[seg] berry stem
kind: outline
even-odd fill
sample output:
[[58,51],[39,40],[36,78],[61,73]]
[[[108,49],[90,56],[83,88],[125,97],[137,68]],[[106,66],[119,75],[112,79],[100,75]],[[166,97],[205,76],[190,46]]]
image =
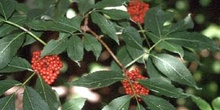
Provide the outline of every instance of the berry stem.
[[34,38],[38,41],[44,45],[46,45],[46,43],[34,34],[30,31],[23,27],[17,24],[10,21],[5,20],[4,22],[8,24],[12,25],[24,31]]
[[23,86],[33,77],[36,73],[35,72],[33,73],[32,74],[30,77],[28,77],[27,81],[26,79],[24,83],[22,83],[22,87]]

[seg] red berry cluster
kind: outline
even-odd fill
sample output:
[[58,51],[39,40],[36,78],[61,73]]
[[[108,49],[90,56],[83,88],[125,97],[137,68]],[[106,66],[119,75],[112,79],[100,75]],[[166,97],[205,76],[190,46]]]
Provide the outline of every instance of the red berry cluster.
[[128,6],[127,10],[128,8],[128,12],[130,15],[132,20],[138,23],[142,23],[140,24],[144,23],[144,18],[145,14],[149,9],[149,4],[142,2],[138,0],[131,0],[131,2],[129,2]]
[[61,69],[63,65],[61,60],[60,59],[57,55],[49,55],[42,58],[40,57],[41,53],[41,51],[37,51],[33,52],[32,60],[31,61],[32,65],[31,65],[34,71],[38,72],[42,77],[46,83],[51,84],[54,82],[60,72],[60,67]]
[[[149,90],[136,82],[138,81],[136,80],[145,79],[145,77],[141,75],[139,70],[140,69],[136,68],[135,69],[130,71],[126,71],[126,76],[128,77],[131,82],[131,85],[128,80],[124,79],[122,82],[123,86],[125,90],[126,94],[133,95],[133,94],[140,95],[147,95],[149,94]],[[131,86],[132,84],[135,93],[134,94]]]

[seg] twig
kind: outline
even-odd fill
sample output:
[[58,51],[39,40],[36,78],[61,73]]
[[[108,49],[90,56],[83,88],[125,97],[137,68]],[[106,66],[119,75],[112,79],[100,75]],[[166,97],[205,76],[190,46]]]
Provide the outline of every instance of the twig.
[[84,25],[80,28],[84,31],[82,32],[88,32],[92,34],[106,49],[111,56],[112,56],[115,61],[119,66],[122,70],[124,73],[125,69],[124,66],[122,64],[118,59],[114,53],[113,53],[109,47],[101,38],[98,34],[95,33],[97,32],[95,32],[88,27],[88,18],[85,18],[84,23]]

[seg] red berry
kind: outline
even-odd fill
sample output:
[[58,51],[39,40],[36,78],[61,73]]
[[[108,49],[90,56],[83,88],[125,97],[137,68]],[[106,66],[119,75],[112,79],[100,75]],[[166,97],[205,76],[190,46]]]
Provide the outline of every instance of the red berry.
[[128,6],[127,10],[128,8],[128,13],[130,14],[131,18],[134,22],[141,23],[141,25],[144,21],[144,17],[146,13],[149,9],[149,4],[144,2],[142,2],[138,0],[131,0],[131,2],[129,2]]
[[51,55],[45,56],[42,58],[40,57],[41,53],[41,51],[36,51],[34,52],[33,53],[32,59],[31,61],[32,65],[31,65],[34,71],[35,71],[42,76],[42,77],[47,84],[52,84],[55,80],[60,72],[58,71],[62,68],[63,64],[62,66],[62,61],[60,59],[57,55]]
[[[145,77],[140,74],[140,72],[138,68],[135,68],[135,70],[128,71],[127,70],[125,74],[127,77],[131,82],[131,85],[128,80],[124,79],[122,82],[122,84],[125,90],[125,93],[131,95],[135,94],[136,95],[147,95],[149,94],[149,90],[141,85],[139,84],[138,84],[137,80],[143,79],[147,78]],[[132,90],[132,86],[133,88],[135,90]]]

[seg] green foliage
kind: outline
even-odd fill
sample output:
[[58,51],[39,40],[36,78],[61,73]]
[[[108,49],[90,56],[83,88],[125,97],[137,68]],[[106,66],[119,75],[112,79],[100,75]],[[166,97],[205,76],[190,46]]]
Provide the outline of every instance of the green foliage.
[[39,77],[36,83],[36,88],[35,88],[36,90],[45,101],[47,102],[50,109],[50,110],[54,110],[58,109],[58,108],[60,105],[60,101],[55,91],[53,90],[52,89],[50,86],[45,83],[43,79],[39,76]]
[[102,110],[128,110],[130,101],[132,97],[129,95],[126,95],[116,98],[109,103],[109,104],[105,106]]
[[151,55],[153,59],[153,62],[158,69],[165,75],[170,79],[181,84],[183,84],[197,88],[196,84],[191,74],[187,68],[186,68],[184,64],[183,64],[174,57],[166,54],[160,54],[156,55]]
[[59,54],[63,52],[65,49],[66,51],[67,45],[66,45],[68,38],[67,40],[68,35],[64,33],[60,33],[59,38],[58,40],[50,40],[47,44],[43,49],[42,54],[41,52],[41,57],[48,55]]
[[67,101],[62,105],[62,109],[65,110],[81,110],[85,103],[86,99],[84,98],[73,98],[75,99],[71,99]]
[[[126,6],[130,0],[74,0],[71,2],[68,0],[37,0],[33,3],[33,7],[29,7],[22,3],[18,3],[13,0],[0,0],[0,75],[5,77],[0,82],[0,110],[15,110],[16,92],[4,97],[6,91],[15,86],[19,89],[24,89],[23,96],[23,110],[56,110],[60,107],[65,110],[81,110],[84,106],[87,99],[83,98],[74,98],[61,101],[55,91],[39,76],[34,80],[37,73],[31,67],[30,55],[26,55],[31,50],[39,43],[43,44],[41,57],[55,54],[61,56],[68,63],[63,63],[64,67],[72,69],[72,61],[80,65],[83,64],[87,66],[83,61],[91,60],[91,55],[95,56],[97,62],[102,62],[103,58],[102,53],[108,52],[111,57],[104,57],[108,58],[108,70],[84,74],[74,81],[71,74],[63,74],[57,79],[61,82],[53,85],[72,86],[80,86],[94,89],[98,89],[114,85],[122,86],[119,83],[123,80],[127,80],[132,87],[134,92],[133,82],[137,83],[150,90],[150,95],[132,94],[134,95],[124,95],[120,94],[115,98],[108,102],[102,102],[101,110],[128,110],[131,104],[136,104],[136,110],[143,110],[148,108],[152,110],[175,110],[175,107],[166,99],[170,98],[174,99],[189,98],[202,110],[213,110],[218,110],[220,101],[218,97],[212,101],[211,105],[201,98],[185,92],[182,87],[187,88],[188,86],[198,90],[200,90],[195,81],[192,74],[186,66],[184,62],[199,61],[196,58],[196,53],[204,49],[214,52],[220,50],[213,40],[197,32],[192,31],[194,24],[190,13],[184,19],[176,19],[175,12],[165,10],[160,7],[150,6],[151,7],[146,13],[144,19],[144,24],[137,23],[133,21],[127,11],[116,9],[117,6]],[[129,80],[125,73],[128,69],[132,69],[135,67],[146,67],[141,69],[141,74],[148,77],[136,82],[133,79]],[[77,14],[74,18],[66,18],[66,13],[69,8],[74,8]],[[55,32],[60,34],[55,37],[49,35],[45,37],[46,32]],[[21,73],[27,77],[17,79],[12,75]],[[63,72],[69,73],[68,69]],[[84,58],[89,55],[89,59]],[[155,2],[150,0],[143,0],[148,1]],[[32,71],[32,75],[28,74]],[[27,83],[31,80],[32,83]]]
[[167,101],[163,99],[152,95],[147,95],[149,96],[141,96],[142,100],[146,103],[151,110],[175,110],[174,106]]
[[26,110],[44,110],[42,109],[50,110],[48,105],[37,92],[37,91],[30,87],[28,87],[24,86],[24,90],[23,103],[23,109]]
[[108,86],[114,83],[123,79],[124,78],[122,74],[118,72],[114,71],[96,71],[98,72],[91,73],[87,75],[82,76],[81,78],[77,80],[72,82],[73,85],[77,86],[81,86],[91,88],[99,88]]
[[107,35],[118,43],[119,43],[119,42],[118,38],[116,34],[116,30],[113,25],[111,21],[108,21],[105,17],[100,14],[96,12],[92,12],[91,17],[92,17],[92,21],[99,26],[99,27],[103,33],[107,34]]

